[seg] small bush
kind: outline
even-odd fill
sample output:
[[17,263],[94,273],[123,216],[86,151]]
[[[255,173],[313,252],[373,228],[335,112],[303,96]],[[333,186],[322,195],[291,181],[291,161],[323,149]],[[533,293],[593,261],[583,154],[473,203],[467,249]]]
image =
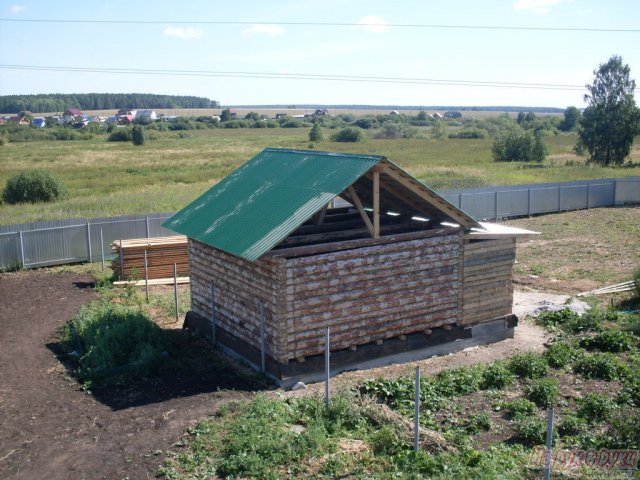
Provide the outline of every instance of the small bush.
[[65,189],[62,183],[52,174],[46,171],[34,170],[29,171],[23,171],[9,179],[2,193],[2,197],[5,202],[9,204],[25,203],[48,202],[54,201],[60,199],[64,194]]
[[550,311],[541,313],[536,319],[536,324],[548,328],[561,327],[570,323],[578,319],[580,315],[568,308],[564,308],[556,311]]
[[525,398],[518,398],[509,402],[505,402],[502,407],[505,411],[506,418],[510,420],[519,418],[524,417],[528,417],[534,414],[537,410],[535,403]]
[[438,373],[435,382],[435,388],[438,393],[445,397],[451,397],[464,395],[475,392],[480,388],[480,384],[482,377],[482,367],[474,366],[472,367],[460,367],[447,369]]
[[519,128],[511,128],[501,133],[496,139],[492,147],[492,154],[495,161],[531,161],[542,162],[546,155],[546,147],[543,142],[541,134]]
[[417,132],[416,128],[407,127],[406,125],[398,123],[385,123],[382,128],[375,136],[375,138],[380,139],[388,139],[411,138],[416,136]]
[[92,388],[125,383],[137,378],[147,376],[163,364],[162,359],[167,352],[169,345],[163,330],[156,326],[144,313],[128,307],[103,301],[94,303],[82,309],[78,315],[62,328],[61,343],[65,352],[76,352],[77,358],[76,374],[85,387]]
[[624,404],[640,408],[640,376],[635,376],[626,380],[616,398],[616,402],[621,405]]
[[316,142],[323,141],[324,138],[323,133],[321,127],[319,123],[315,123],[309,133],[309,141],[312,142]]
[[640,449],[640,408],[625,407],[618,412],[612,419],[608,431],[607,447],[612,448],[632,450],[636,450]]
[[115,130],[111,133],[107,139],[107,141],[112,142],[126,142],[131,141],[131,133],[128,129],[120,128]]
[[308,123],[298,120],[294,119],[290,119],[280,124],[281,128],[302,128],[308,126],[309,126]]
[[588,354],[583,356],[574,363],[574,372],[586,378],[597,378],[609,381],[619,378],[621,374],[626,371],[625,365],[614,355],[609,353],[599,353],[595,354]]
[[637,297],[640,297],[640,267],[637,267],[633,274],[633,279]]
[[578,407],[577,412],[578,416],[592,422],[605,420],[612,413],[616,406],[612,400],[607,395],[590,392],[586,394],[583,398],[578,400]]
[[588,350],[594,350],[596,349],[605,352],[622,352],[630,350],[632,345],[632,337],[627,333],[614,330],[606,330],[593,337],[585,338],[580,341],[580,345]]
[[548,366],[543,356],[540,354],[533,352],[514,354],[509,360],[508,365],[509,370],[514,374],[522,378],[538,378],[547,375],[548,371]]
[[563,368],[573,363],[580,355],[580,351],[568,343],[560,341],[552,344],[548,348],[544,353],[544,355],[549,365],[553,368]]
[[342,129],[331,137],[332,141],[337,142],[359,142],[364,140],[364,135],[360,129],[351,127],[347,127]]
[[146,137],[144,127],[141,125],[135,125],[132,130],[131,135],[133,145],[140,146],[144,144],[146,140]]
[[537,406],[549,408],[556,404],[559,393],[559,385],[557,380],[548,378],[544,378],[533,382],[525,388],[525,392],[528,399],[534,402]]
[[485,412],[478,412],[470,415],[467,419],[465,423],[465,429],[467,433],[472,435],[480,432],[481,431],[487,431],[491,430],[491,423],[489,415]]
[[460,131],[456,133],[452,133],[448,135],[448,138],[457,139],[485,139],[485,134],[482,130],[476,129],[466,129]]
[[586,421],[582,418],[577,417],[572,415],[567,415],[562,418],[558,425],[558,434],[563,437],[568,436],[574,436],[578,435],[582,433],[587,429],[587,425]]
[[534,416],[530,417],[521,417],[514,420],[514,425],[516,432],[516,438],[525,445],[530,446],[544,444],[546,436],[546,421],[539,417]]
[[494,362],[485,368],[482,374],[481,387],[484,390],[491,389],[495,389],[497,390],[502,389],[512,384],[514,380],[514,377],[512,373],[503,362]]

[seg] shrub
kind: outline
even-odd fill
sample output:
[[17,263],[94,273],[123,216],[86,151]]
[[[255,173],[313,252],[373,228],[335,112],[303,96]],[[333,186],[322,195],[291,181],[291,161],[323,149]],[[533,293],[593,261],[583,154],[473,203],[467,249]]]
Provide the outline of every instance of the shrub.
[[144,144],[146,140],[146,137],[144,127],[140,125],[135,125],[133,128],[131,133],[132,143],[137,146],[140,146]]
[[577,417],[573,415],[567,415],[562,418],[558,425],[557,431],[560,436],[574,436],[578,435],[582,433],[586,430],[587,426],[586,421],[582,418]]
[[580,351],[568,343],[560,341],[552,344],[548,348],[544,353],[544,355],[549,365],[553,368],[563,368],[574,362],[580,355]]
[[540,407],[552,407],[556,403],[559,393],[559,385],[557,380],[548,378],[544,378],[533,382],[524,389],[528,399],[532,401]]
[[291,119],[284,122],[279,125],[283,128],[300,128],[308,126],[308,124],[302,121],[294,119]]
[[407,127],[406,125],[398,123],[385,123],[382,129],[375,136],[375,138],[382,139],[412,138],[417,134],[417,130],[415,128]]
[[625,404],[631,406],[640,407],[640,376],[636,376],[626,380],[616,398],[616,402],[619,404]]
[[608,434],[607,447],[632,450],[640,449],[640,408],[624,407],[612,419],[607,434]]
[[262,120],[255,122],[252,127],[253,128],[278,128],[280,125],[277,121],[273,120]]
[[337,142],[359,142],[364,140],[364,135],[360,129],[351,127],[347,127],[342,129],[331,137],[332,141]]
[[460,367],[447,369],[438,373],[435,382],[435,388],[438,393],[445,397],[449,397],[465,395],[476,391],[480,388],[480,384],[482,377],[482,367],[478,366]]
[[309,141],[314,142],[322,141],[324,139],[323,135],[322,130],[319,123],[315,123],[309,133]]
[[633,274],[633,279],[637,297],[640,297],[640,267],[637,267]]
[[514,425],[517,439],[522,443],[526,445],[531,446],[545,443],[546,433],[546,421],[540,417],[534,416],[529,417],[520,417],[514,420]]
[[583,356],[574,363],[574,372],[586,378],[597,378],[609,381],[617,379],[626,370],[624,365],[615,355],[608,353],[599,353],[595,354],[588,354]]
[[64,195],[64,186],[54,175],[47,171],[35,170],[21,172],[8,180],[2,193],[2,197],[5,202],[10,204],[25,203],[48,202],[54,201],[60,198]]
[[482,374],[481,384],[480,385],[482,389],[502,389],[512,384],[514,380],[514,376],[503,362],[494,362],[485,368]]
[[366,118],[361,118],[357,120],[352,124],[355,126],[364,129],[369,129],[378,128],[379,126],[379,122],[374,118],[370,118],[364,117]]
[[169,345],[163,330],[158,327],[144,314],[138,310],[101,300],[83,308],[78,315],[64,326],[61,337],[61,344],[66,352],[76,352],[78,362],[74,372],[87,388],[92,388],[125,383],[133,379],[146,376],[154,371],[163,363],[162,358],[167,352]]
[[107,141],[112,142],[126,142],[131,141],[131,133],[128,129],[120,128],[115,130],[111,133],[107,139]]
[[586,394],[583,398],[578,400],[578,407],[577,412],[578,416],[589,421],[599,421],[604,420],[612,413],[616,406],[612,400],[607,395],[590,392]]
[[543,161],[546,154],[546,148],[542,140],[541,134],[527,131],[520,127],[515,128],[510,128],[505,131],[501,132],[494,142],[492,149],[492,155],[495,161],[534,161],[539,162]]
[[478,412],[470,415],[467,419],[465,423],[465,428],[466,432],[473,435],[478,433],[481,431],[489,431],[491,428],[491,423],[489,415],[485,412]]
[[631,349],[632,341],[632,337],[627,333],[614,330],[606,330],[593,337],[585,338],[580,341],[580,345],[584,348],[591,350],[595,349],[606,352],[623,352]]
[[448,138],[467,139],[482,139],[486,137],[483,131],[478,129],[466,129],[460,131],[456,133],[452,133],[448,135]]
[[540,354],[533,352],[528,352],[526,353],[519,353],[514,355],[509,359],[508,366],[509,370],[516,375],[522,378],[537,378],[545,376],[548,372],[548,366],[543,356]]
[[564,308],[556,311],[550,311],[541,313],[536,319],[536,324],[547,328],[552,327],[559,327],[563,326],[572,321],[578,318],[579,316],[576,312],[568,308]]
[[522,417],[527,417],[533,415],[537,410],[536,405],[531,401],[525,398],[518,398],[511,401],[503,403],[502,407],[505,411],[506,418],[510,420],[515,419]]

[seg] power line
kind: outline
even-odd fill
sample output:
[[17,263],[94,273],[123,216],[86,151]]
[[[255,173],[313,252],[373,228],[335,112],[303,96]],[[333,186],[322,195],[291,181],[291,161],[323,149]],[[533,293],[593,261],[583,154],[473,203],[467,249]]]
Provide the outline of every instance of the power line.
[[511,82],[499,82],[491,81],[423,78],[367,76],[315,74],[263,72],[221,71],[191,70],[117,68],[91,67],[40,66],[32,65],[0,64],[0,69],[17,70],[27,70],[65,72],[117,74],[130,75],[186,76],[197,77],[252,78],[292,80],[350,82],[371,83],[433,85],[502,88],[525,89],[583,91],[585,87],[581,85]]
[[360,23],[338,22],[299,22],[285,21],[281,22],[265,21],[209,21],[198,20],[192,21],[139,20],[101,20],[79,19],[34,19],[0,18],[0,22],[76,24],[80,23],[93,24],[132,24],[165,25],[179,24],[186,25],[257,25],[305,26],[340,27],[382,27],[405,28],[438,29],[455,29],[525,31],[587,32],[618,33],[640,33],[640,29],[636,29],[573,27],[535,27],[492,25],[469,25],[447,24],[409,24],[387,23]]

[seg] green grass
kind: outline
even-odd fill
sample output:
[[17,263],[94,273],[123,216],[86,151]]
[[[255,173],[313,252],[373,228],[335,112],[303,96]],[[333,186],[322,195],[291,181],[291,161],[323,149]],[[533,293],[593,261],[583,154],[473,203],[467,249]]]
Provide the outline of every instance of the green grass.
[[[213,129],[188,131],[189,138],[179,138],[179,132],[152,132],[155,137],[139,148],[128,142],[106,142],[106,135],[98,135],[87,141],[45,141],[18,143],[5,143],[0,149],[0,186],[13,175],[25,169],[43,169],[52,171],[67,186],[68,196],[59,202],[47,204],[0,205],[0,215],[3,224],[84,216],[104,216],[177,210],[264,148],[273,147],[305,149],[309,147],[308,128],[292,129]],[[640,167],[621,169],[587,166],[571,152],[576,136],[566,134],[546,138],[551,155],[538,169],[519,163],[494,163],[491,159],[491,139],[472,140],[458,139],[431,140],[429,127],[419,127],[417,138],[388,140],[370,138],[358,144],[346,144],[328,141],[316,142],[315,149],[384,155],[433,187],[438,189],[596,178],[640,174]],[[577,161],[579,165],[567,166],[568,160]],[[326,139],[334,131],[325,128]],[[632,158],[640,155],[636,148]]]

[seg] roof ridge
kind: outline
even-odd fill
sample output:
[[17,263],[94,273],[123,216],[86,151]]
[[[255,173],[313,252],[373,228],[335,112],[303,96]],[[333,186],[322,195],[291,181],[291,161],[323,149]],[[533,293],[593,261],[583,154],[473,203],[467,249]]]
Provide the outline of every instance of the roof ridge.
[[283,148],[271,147],[267,147],[263,149],[263,151],[284,152],[293,153],[297,153],[313,155],[326,155],[334,157],[340,156],[351,157],[358,157],[369,160],[374,159],[382,160],[387,158],[385,156],[379,155],[371,155],[355,153],[343,152],[331,152],[314,150],[296,149]]

